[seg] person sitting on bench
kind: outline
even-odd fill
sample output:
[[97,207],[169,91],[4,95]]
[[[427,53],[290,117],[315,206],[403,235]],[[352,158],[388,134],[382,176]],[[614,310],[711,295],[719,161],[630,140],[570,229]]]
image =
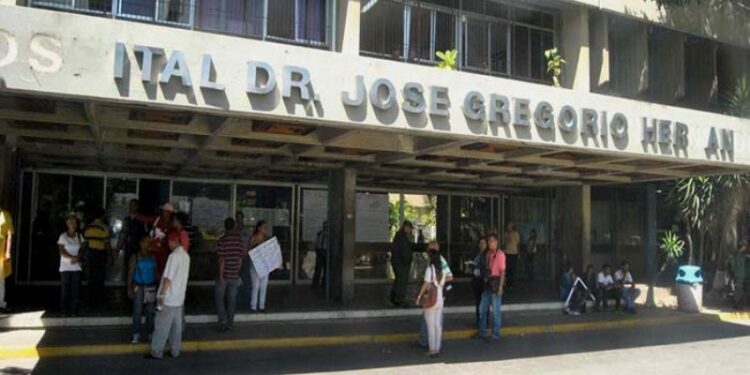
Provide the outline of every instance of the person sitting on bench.
[[597,295],[596,310],[601,311],[600,303],[603,307],[603,311],[607,311],[608,307],[608,300],[611,299],[615,300],[616,309],[619,309],[620,305],[620,300],[616,290],[611,272],[611,268],[608,264],[604,264],[601,271],[597,276]]

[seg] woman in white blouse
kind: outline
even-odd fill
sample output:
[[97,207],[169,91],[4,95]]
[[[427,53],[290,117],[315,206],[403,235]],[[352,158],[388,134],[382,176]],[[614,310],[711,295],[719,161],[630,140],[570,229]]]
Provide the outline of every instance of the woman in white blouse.
[[443,324],[442,320],[444,303],[443,296],[443,289],[447,281],[452,278],[450,270],[447,265],[443,263],[442,258],[436,249],[431,249],[428,251],[429,259],[429,265],[426,269],[422,285],[416,300],[418,305],[422,297],[432,286],[436,287],[437,296],[435,305],[424,308],[424,318],[427,326],[429,351],[427,354],[432,358],[438,357],[441,347]]
[[76,216],[72,215],[66,219],[67,231],[60,235],[57,243],[60,255],[60,265],[59,269],[61,280],[61,313],[65,316],[75,316],[78,312],[78,304],[81,268],[79,256],[80,250],[83,243],[82,237],[78,232],[78,220]]

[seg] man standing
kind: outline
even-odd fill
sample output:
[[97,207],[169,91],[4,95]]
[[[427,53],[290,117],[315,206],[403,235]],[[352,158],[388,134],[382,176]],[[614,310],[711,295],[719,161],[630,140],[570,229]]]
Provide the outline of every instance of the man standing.
[[128,216],[123,219],[122,226],[122,230],[120,234],[116,250],[123,250],[124,254],[123,273],[122,280],[127,282],[128,277],[128,266],[131,257],[140,251],[140,241],[147,234],[146,225],[139,213],[139,202],[136,198],[129,201],[128,211],[129,210]]
[[218,240],[216,247],[218,259],[218,276],[216,284],[216,303],[218,316],[219,330],[224,333],[232,328],[236,307],[236,298],[239,281],[239,272],[243,262],[244,246],[241,238],[236,228],[235,220],[231,218],[227,218],[224,223],[226,234]]
[[168,245],[171,250],[161,280],[157,295],[158,311],[155,321],[155,327],[152,339],[150,353],[145,356],[152,359],[161,359],[167,340],[169,340],[171,357],[179,357],[182,339],[183,319],[182,315],[190,265],[190,257],[180,244],[180,235],[173,231],[167,235]]
[[7,304],[5,300],[5,278],[9,277],[12,273],[11,262],[11,246],[14,230],[12,220],[9,212],[0,207],[0,313],[7,313],[8,311]]
[[93,307],[106,303],[105,285],[107,263],[111,249],[109,241],[109,229],[107,225],[104,221],[104,210],[98,207],[94,212],[94,220],[83,229],[83,236],[88,244],[87,258],[88,262],[87,269],[88,269],[89,295],[89,304]]
[[316,257],[314,274],[312,282],[312,288],[314,289],[319,286],[326,286],[327,266],[327,259],[329,244],[329,235],[328,222],[324,221],[322,229],[317,234],[315,248]]
[[395,275],[395,279],[390,298],[391,302],[396,306],[406,306],[405,296],[408,285],[408,280],[413,254],[413,226],[411,222],[407,220],[403,222],[401,229],[395,235],[393,239],[393,247],[391,257],[391,261]]
[[[483,339],[500,340],[502,297],[505,283],[506,263],[506,256],[504,252],[498,248],[498,237],[495,233],[488,236],[488,249],[479,255],[479,267],[482,280],[484,284],[484,290],[482,294],[480,306],[480,320],[478,337]],[[488,323],[490,303],[492,305],[493,313],[493,326],[491,336],[487,336],[486,331]]]

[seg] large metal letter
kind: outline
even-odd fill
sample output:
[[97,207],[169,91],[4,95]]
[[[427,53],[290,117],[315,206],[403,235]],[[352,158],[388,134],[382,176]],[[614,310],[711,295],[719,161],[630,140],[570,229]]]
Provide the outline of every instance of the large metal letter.
[[511,120],[510,116],[509,103],[509,99],[505,96],[492,94],[490,97],[490,101],[489,122],[496,122],[498,121],[505,125],[509,124]]
[[657,121],[658,120],[654,119],[651,126],[648,125],[648,118],[643,117],[643,133],[642,142],[645,143],[655,144],[657,141],[657,130],[656,132],[657,125]]
[[679,122],[675,122],[674,143],[674,148],[677,150],[681,149],[686,150],[689,144],[688,137],[688,127],[686,124]]
[[[309,85],[310,85],[310,73],[306,68],[295,66],[284,66],[283,71],[283,81],[282,96],[289,99],[291,96],[292,87],[298,88],[300,92],[300,97],[304,100],[311,100]],[[299,77],[295,80],[295,73]]]
[[715,127],[711,127],[711,130],[710,130],[708,143],[706,149],[709,153],[714,153],[718,150],[719,146],[719,143]]
[[552,128],[555,124],[553,110],[551,104],[545,101],[541,101],[543,102],[538,103],[534,112],[534,119],[536,126],[540,129],[548,130]]
[[439,86],[432,86],[431,91],[430,114],[435,116],[450,117],[450,112],[449,110],[450,106],[450,102],[448,94],[448,88]]
[[212,78],[213,67],[214,69],[212,58],[210,54],[204,54],[202,59],[201,78],[201,88],[203,88],[220,91],[224,91],[225,88],[223,84],[220,84],[215,81],[215,77]]
[[665,145],[672,143],[672,138],[671,121],[667,120],[659,120],[658,125],[658,143]]
[[180,77],[182,86],[191,87],[192,83],[187,64],[185,60],[184,55],[181,51],[175,50],[171,54],[162,74],[160,79],[160,83],[168,83],[172,78],[176,76]]
[[[372,85],[370,91],[370,100],[373,106],[380,109],[385,110],[390,108],[396,104],[396,90],[393,84],[387,79],[382,78],[375,81]],[[383,98],[380,93],[382,87],[385,91],[385,97]]]
[[133,45],[133,49],[135,53],[140,53],[142,56],[142,81],[149,83],[156,83],[153,78],[154,78],[153,69],[153,64],[154,56],[163,56],[165,51],[161,48],[137,45]]
[[561,110],[559,114],[558,125],[561,131],[568,133],[573,132],[577,129],[577,122],[578,118],[575,109],[568,105],[564,105]]
[[[53,73],[59,71],[62,65],[62,58],[59,51],[62,46],[62,42],[57,38],[49,35],[41,34],[37,34],[32,37],[30,45],[30,50],[36,55],[50,61],[47,64],[43,63],[35,56],[29,58],[30,66],[37,71],[47,73]],[[52,45],[56,50],[48,48],[45,44]]]
[[583,136],[589,136],[593,137],[598,135],[598,114],[595,110],[587,108],[583,108],[581,112],[582,121],[581,134]]
[[529,100],[521,98],[514,98],[514,110],[513,114],[514,118],[514,126],[525,127],[529,127],[530,123],[531,113],[529,105]]
[[8,32],[0,29],[0,37],[6,40],[7,46],[7,51],[4,57],[0,58],[0,67],[6,66],[14,62],[18,55],[18,45],[14,36]]
[[410,82],[405,85],[403,92],[404,97],[404,101],[402,105],[404,111],[415,114],[419,114],[423,113],[426,107],[426,102],[423,93],[424,90],[422,85],[418,83]]
[[466,96],[464,102],[463,108],[464,114],[468,119],[473,120],[484,120],[485,116],[484,98],[482,94],[476,91],[470,91]]
[[[250,94],[263,95],[271,93],[276,88],[276,77],[273,68],[267,63],[259,61],[251,61],[247,63],[247,73],[246,92]],[[258,81],[258,71],[263,71],[267,77],[265,84]]]
[[114,67],[114,79],[124,79],[125,69],[126,53],[127,53],[125,45],[123,43],[117,42],[115,45],[115,53],[114,58],[115,56]]
[[733,130],[722,129],[721,132],[722,137],[721,138],[721,149],[726,152],[730,152],[730,153],[734,151],[734,134]]
[[628,133],[628,122],[626,117],[621,113],[616,113],[613,117],[609,125],[610,129],[610,133],[613,138],[618,139],[622,139],[627,137]]
[[364,81],[364,77],[361,75],[356,75],[356,93],[354,97],[346,92],[342,91],[341,96],[342,103],[347,106],[352,106],[356,107],[362,105],[365,100],[366,91]]

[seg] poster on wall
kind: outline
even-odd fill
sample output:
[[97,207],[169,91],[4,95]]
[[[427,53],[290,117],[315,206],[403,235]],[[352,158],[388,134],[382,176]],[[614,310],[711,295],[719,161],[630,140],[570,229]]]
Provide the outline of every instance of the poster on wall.
[[279,268],[281,268],[283,259],[280,247],[276,237],[273,237],[268,240],[255,247],[255,248],[248,253],[251,258],[252,264],[260,278],[262,278],[268,275],[273,271]]
[[[357,193],[356,232],[356,242],[390,242],[388,194]],[[325,190],[308,190],[303,191],[303,204],[302,237],[303,241],[314,242],[318,233],[327,219],[328,196]]]

